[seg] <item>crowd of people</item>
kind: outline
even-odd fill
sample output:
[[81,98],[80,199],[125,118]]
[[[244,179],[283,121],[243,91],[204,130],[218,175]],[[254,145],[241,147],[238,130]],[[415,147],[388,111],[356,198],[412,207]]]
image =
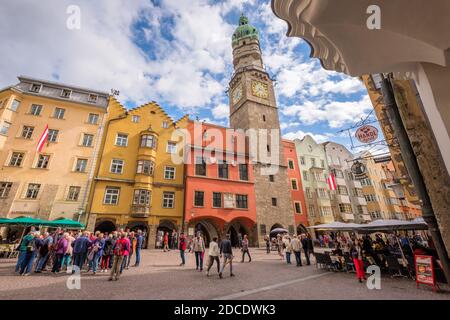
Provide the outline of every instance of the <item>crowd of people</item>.
[[306,261],[306,265],[310,265],[310,255],[314,253],[314,247],[313,242],[310,235],[306,234],[293,235],[285,234],[277,234],[276,237],[271,239],[267,236],[265,237],[266,247],[266,252],[268,255],[271,251],[271,247],[275,247],[282,261],[285,259],[287,264],[292,264],[291,260],[291,256],[293,253],[296,261],[296,266],[299,267],[303,265],[302,260],[302,250]]
[[365,269],[365,265],[376,265],[380,266],[381,270],[388,270],[390,257],[395,259],[406,260],[405,263],[408,267],[411,274],[411,269],[414,262],[414,255],[421,254],[431,255],[437,257],[431,238],[427,240],[418,234],[406,235],[384,234],[378,233],[373,236],[369,235],[365,235],[357,237],[355,234],[347,235],[324,235],[319,237],[320,244],[324,247],[333,249],[330,253],[337,258],[334,262],[336,270],[345,270],[347,264],[344,257],[349,257],[352,261],[356,272],[356,276],[359,282],[366,280]]
[[83,272],[95,274],[99,272],[105,273],[110,272],[109,280],[118,280],[122,272],[130,267],[131,261],[135,257],[133,266],[138,267],[141,260],[141,251],[144,241],[143,231],[137,230],[136,232],[122,229],[109,234],[98,231],[94,233],[86,231],[68,231],[58,228],[53,233],[36,231],[35,227],[31,227],[30,231],[24,236],[18,245],[19,256],[15,268],[15,272],[23,276],[30,276],[34,268],[34,273],[50,272],[56,274],[64,271],[68,273]]

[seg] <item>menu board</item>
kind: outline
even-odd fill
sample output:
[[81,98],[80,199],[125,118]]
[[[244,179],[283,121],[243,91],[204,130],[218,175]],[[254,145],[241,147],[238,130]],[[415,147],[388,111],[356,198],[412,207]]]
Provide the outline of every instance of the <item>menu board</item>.
[[432,256],[420,255],[416,255],[415,258],[416,280],[417,283],[427,284],[430,285],[435,286],[435,278],[433,264],[433,258]]

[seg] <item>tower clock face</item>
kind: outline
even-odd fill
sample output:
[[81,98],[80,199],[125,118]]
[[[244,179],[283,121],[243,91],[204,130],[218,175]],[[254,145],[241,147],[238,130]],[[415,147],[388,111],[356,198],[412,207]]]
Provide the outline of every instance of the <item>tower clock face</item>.
[[238,102],[241,98],[242,96],[242,86],[243,85],[239,84],[238,85],[232,92],[232,103],[234,104]]
[[268,99],[268,85],[264,83],[257,81],[252,81],[252,94],[257,97],[266,99],[267,97]]

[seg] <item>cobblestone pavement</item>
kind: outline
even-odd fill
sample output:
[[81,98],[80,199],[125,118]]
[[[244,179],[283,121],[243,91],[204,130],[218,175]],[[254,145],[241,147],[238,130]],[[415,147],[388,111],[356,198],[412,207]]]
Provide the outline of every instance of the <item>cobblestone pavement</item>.
[[224,278],[220,280],[214,264],[210,278],[195,269],[195,258],[193,254],[187,254],[187,266],[180,267],[179,252],[174,250],[165,253],[157,250],[143,250],[141,267],[127,269],[119,280],[110,282],[106,273],[88,274],[81,274],[81,288],[69,290],[66,285],[69,275],[64,273],[56,275],[45,273],[22,277],[14,274],[14,261],[0,260],[0,299],[169,299],[370,299],[443,299],[450,300],[449,290],[444,293],[433,293],[429,287],[423,286],[417,290],[415,281],[383,277],[381,281],[381,290],[368,290],[365,284],[358,283],[354,274],[338,273],[317,270],[314,265],[299,267],[288,265],[275,253],[267,255],[263,250],[251,249],[253,259],[251,263],[239,263],[240,257],[236,257],[233,266],[235,277],[230,278],[228,268],[224,273]]

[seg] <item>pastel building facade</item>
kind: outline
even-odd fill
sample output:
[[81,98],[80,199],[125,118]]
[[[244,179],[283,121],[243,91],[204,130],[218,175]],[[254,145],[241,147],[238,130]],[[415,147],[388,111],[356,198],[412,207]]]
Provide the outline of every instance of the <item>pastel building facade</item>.
[[[18,77],[20,83],[0,90],[0,216],[10,218],[25,216],[46,219],[66,218],[84,221],[93,174],[97,159],[109,101],[109,93],[54,82],[26,77]],[[47,125],[49,129],[48,139],[41,152],[36,151],[38,142]]]
[[238,245],[239,235],[247,234],[252,245],[257,244],[256,219],[256,205],[254,187],[254,175],[252,165],[248,154],[245,134],[220,126],[194,121],[189,121],[188,128],[189,135],[185,145],[185,199],[184,216],[187,232],[190,236],[200,232],[204,235],[207,244],[215,237],[223,239],[226,234],[230,234],[233,245]]

